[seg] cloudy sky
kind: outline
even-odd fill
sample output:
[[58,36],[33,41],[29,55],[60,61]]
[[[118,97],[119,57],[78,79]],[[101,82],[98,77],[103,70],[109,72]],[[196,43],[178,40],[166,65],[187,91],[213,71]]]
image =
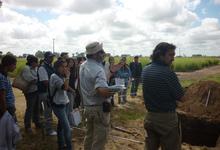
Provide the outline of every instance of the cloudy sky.
[[163,41],[169,42],[177,45],[177,54],[186,55],[198,54],[211,55],[220,55],[220,0],[64,0],[0,0],[4,3],[0,9],[0,51],[6,52],[10,51],[18,55],[25,53],[29,53],[33,54],[38,50],[52,50],[53,40],[55,38],[55,51],[59,52],[66,51],[70,53],[83,52],[87,43],[93,41],[98,41],[102,42],[106,51],[114,55],[125,54],[138,55],[136,54],[150,55],[156,44]]

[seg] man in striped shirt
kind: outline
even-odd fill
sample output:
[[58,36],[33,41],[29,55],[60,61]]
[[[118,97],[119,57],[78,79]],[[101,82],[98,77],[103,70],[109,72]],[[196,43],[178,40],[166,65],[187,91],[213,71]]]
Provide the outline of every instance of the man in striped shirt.
[[182,96],[184,95],[183,90],[175,73],[171,70],[171,65],[174,60],[176,46],[168,43],[163,42],[158,44],[155,48],[151,57],[152,63],[145,67],[142,74],[143,84],[143,90],[144,100],[147,111],[145,118],[144,126],[147,132],[147,135],[145,149],[150,150],[157,150],[161,146],[163,150],[181,150],[181,144],[178,123],[178,119],[176,111],[176,105],[177,101],[181,100]]

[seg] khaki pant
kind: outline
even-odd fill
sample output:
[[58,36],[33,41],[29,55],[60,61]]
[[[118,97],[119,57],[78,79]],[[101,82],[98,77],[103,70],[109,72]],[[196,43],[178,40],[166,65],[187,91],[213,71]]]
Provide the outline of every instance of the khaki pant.
[[108,131],[109,133],[110,117],[110,113],[104,113],[101,106],[97,106],[99,107],[86,107],[84,113],[86,121],[86,135],[84,141],[84,150],[103,150],[105,149],[105,145],[107,141]]
[[147,134],[146,140],[145,143],[145,150],[158,150],[161,145],[161,147],[162,150],[181,150],[181,143],[178,122],[178,118],[176,113],[149,113],[149,112],[146,114],[144,126],[146,130]]

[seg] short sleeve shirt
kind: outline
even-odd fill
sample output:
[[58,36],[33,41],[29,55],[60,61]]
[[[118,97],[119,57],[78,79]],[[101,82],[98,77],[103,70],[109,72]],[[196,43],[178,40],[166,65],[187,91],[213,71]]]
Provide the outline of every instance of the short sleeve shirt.
[[62,88],[64,84],[64,79],[56,74],[55,73],[51,75],[50,82],[50,90],[53,97],[54,94],[53,101],[54,103],[59,105],[60,104],[65,104],[69,103],[69,98],[68,100],[67,92],[64,90]]
[[43,66],[40,66],[38,70],[39,80],[40,81],[48,81],[49,80],[47,71],[46,70]]
[[36,80],[37,80],[37,70],[33,68],[32,68],[29,66],[25,66],[23,70],[22,71],[22,75],[25,80],[31,84],[29,84],[29,88],[27,92],[28,93],[29,93],[37,91],[37,84],[35,83],[31,83],[31,81]]
[[96,105],[102,105],[103,102],[107,99],[101,96],[96,93],[96,89],[100,87],[108,87],[107,82],[106,76],[103,65],[102,64],[95,61],[96,60],[89,59],[83,63],[80,67],[80,74],[79,72],[80,80],[80,88],[82,95],[83,99],[83,103],[85,106]]
[[4,90],[6,93],[6,98],[5,96],[6,102],[6,106],[9,107],[15,107],[15,99],[12,88],[10,80],[5,76],[4,75],[0,73],[0,90]]

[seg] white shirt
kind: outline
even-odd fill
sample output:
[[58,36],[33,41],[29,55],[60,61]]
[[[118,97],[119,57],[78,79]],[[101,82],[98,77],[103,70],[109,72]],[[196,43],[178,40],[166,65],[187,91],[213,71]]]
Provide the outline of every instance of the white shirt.
[[40,66],[38,70],[39,80],[40,81],[48,81],[49,79],[48,74],[46,70],[43,66]]
[[[26,80],[28,82],[32,82],[34,80],[38,81],[37,80],[37,70],[33,68],[29,67],[31,66],[26,65],[22,71],[22,74],[21,74],[25,81]],[[37,85],[36,83],[33,83],[29,84],[28,88],[27,93],[29,93],[37,91]]]
[[1,133],[0,140],[0,150],[15,150],[15,145],[17,141],[21,139],[21,137],[20,130],[18,126],[15,122],[12,116],[6,111],[3,115],[0,120],[0,135]]
[[[62,89],[62,88],[64,84],[64,79],[60,77],[56,74],[55,73],[51,75],[50,82],[50,89],[52,96],[54,95],[53,100],[54,103],[59,105],[60,104],[65,104],[69,103],[69,99],[67,93],[68,92]],[[54,92],[56,91],[56,93]],[[55,96],[54,94],[55,93]]]

